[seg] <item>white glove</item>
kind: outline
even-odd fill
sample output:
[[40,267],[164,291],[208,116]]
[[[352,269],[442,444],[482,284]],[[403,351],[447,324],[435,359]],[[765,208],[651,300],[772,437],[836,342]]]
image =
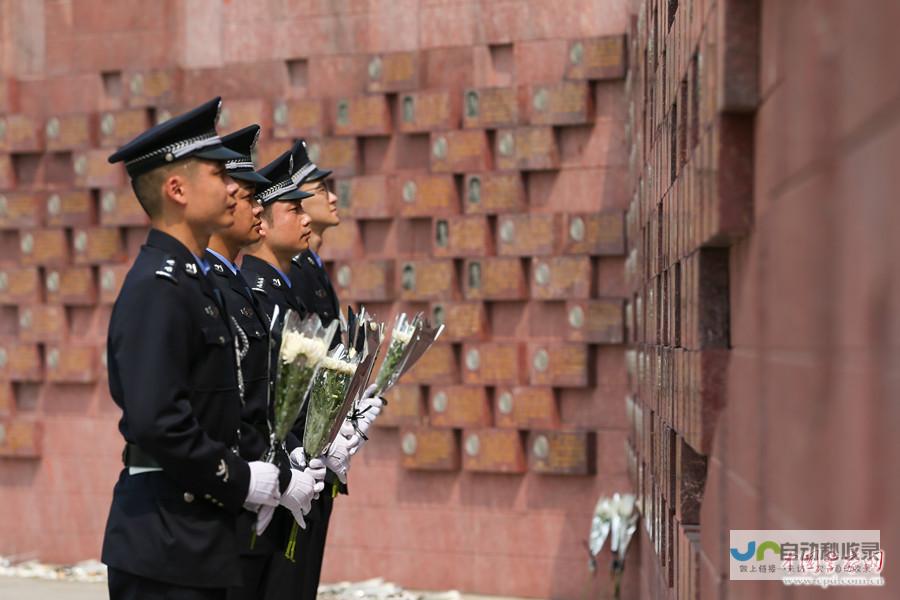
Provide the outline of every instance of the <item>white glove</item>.
[[262,535],[272,520],[276,506],[262,506],[259,511],[255,526],[256,535]]
[[254,461],[249,463],[250,471],[250,479],[248,492],[244,505],[251,510],[255,510],[262,506],[277,506],[280,498],[279,485],[279,470],[276,465],[261,461]]
[[340,482],[346,484],[347,480],[347,474],[350,464],[350,450],[358,446],[359,442],[359,438],[353,434],[352,440],[339,434],[331,444],[323,460],[326,467],[336,474]]
[[348,428],[355,433],[358,443],[349,449],[350,456],[354,456],[365,444],[368,440],[366,436],[371,424],[363,418],[359,418],[355,425],[349,421],[345,421],[341,431],[344,432],[345,428]]
[[[310,461],[311,466],[303,471],[292,469],[292,475],[290,483],[281,497],[280,504],[288,508],[301,528],[305,529],[306,525],[303,516],[310,511],[312,501],[317,493],[321,492],[324,488],[323,480],[325,471],[324,466],[315,469],[312,464],[322,462],[315,460]],[[314,474],[318,474],[320,470],[322,479],[317,479]]]

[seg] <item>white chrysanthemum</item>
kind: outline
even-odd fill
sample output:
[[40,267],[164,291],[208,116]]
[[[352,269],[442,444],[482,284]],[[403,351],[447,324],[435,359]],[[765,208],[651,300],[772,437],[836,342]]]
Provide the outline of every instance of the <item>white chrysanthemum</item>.
[[321,367],[330,370],[349,375],[353,375],[356,369],[356,365],[334,357],[326,356],[321,360]]
[[304,355],[310,363],[316,364],[322,360],[327,354],[327,347],[323,339],[308,337],[294,331],[284,332],[280,356],[282,362],[287,363],[291,363],[295,361],[300,354]]
[[405,328],[401,330],[400,328],[395,328],[392,335],[392,340],[395,340],[405,345],[409,343],[411,339],[414,329],[410,328],[409,329]]

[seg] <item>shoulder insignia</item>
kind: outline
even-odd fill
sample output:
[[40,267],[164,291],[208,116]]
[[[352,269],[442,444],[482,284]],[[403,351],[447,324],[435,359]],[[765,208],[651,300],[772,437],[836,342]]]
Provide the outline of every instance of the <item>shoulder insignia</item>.
[[172,258],[166,258],[160,268],[155,273],[157,277],[165,279],[177,284],[178,281],[174,274],[176,261]]
[[186,262],[184,265],[184,269],[190,276],[194,277],[198,277],[198,268],[195,262]]
[[244,306],[240,309],[240,313],[246,317],[250,318],[253,314],[253,311],[248,306]]
[[276,277],[272,279],[272,285],[277,288],[280,288],[282,285],[281,279],[277,277]]
[[209,305],[204,308],[204,312],[209,316],[214,318],[218,316],[219,313],[217,308],[213,305]]
[[227,464],[224,459],[221,459],[218,465],[216,472],[216,476],[222,478],[224,484],[229,481],[229,469]]
[[219,275],[225,276],[225,271],[224,267],[220,264],[218,263],[214,263],[213,266],[214,271]]

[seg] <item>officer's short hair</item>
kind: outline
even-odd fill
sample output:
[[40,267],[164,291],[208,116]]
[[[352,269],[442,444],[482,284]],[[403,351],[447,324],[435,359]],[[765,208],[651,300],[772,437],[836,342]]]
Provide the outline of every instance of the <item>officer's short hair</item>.
[[193,174],[197,159],[189,158],[169,165],[162,166],[142,174],[132,179],[132,188],[139,202],[144,210],[151,219],[158,217],[161,213],[163,200],[161,189],[164,182],[174,171],[179,170],[189,175]]

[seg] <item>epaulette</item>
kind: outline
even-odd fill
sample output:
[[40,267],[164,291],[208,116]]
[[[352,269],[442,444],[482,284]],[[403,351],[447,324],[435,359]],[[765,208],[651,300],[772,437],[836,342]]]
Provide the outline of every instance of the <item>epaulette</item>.
[[176,262],[174,258],[167,256],[160,268],[155,273],[157,277],[169,280],[177,285],[178,281],[174,274]]
[[265,295],[269,295],[265,288],[265,278],[261,276],[257,276],[255,280],[254,286],[250,289],[255,292],[261,293]]

